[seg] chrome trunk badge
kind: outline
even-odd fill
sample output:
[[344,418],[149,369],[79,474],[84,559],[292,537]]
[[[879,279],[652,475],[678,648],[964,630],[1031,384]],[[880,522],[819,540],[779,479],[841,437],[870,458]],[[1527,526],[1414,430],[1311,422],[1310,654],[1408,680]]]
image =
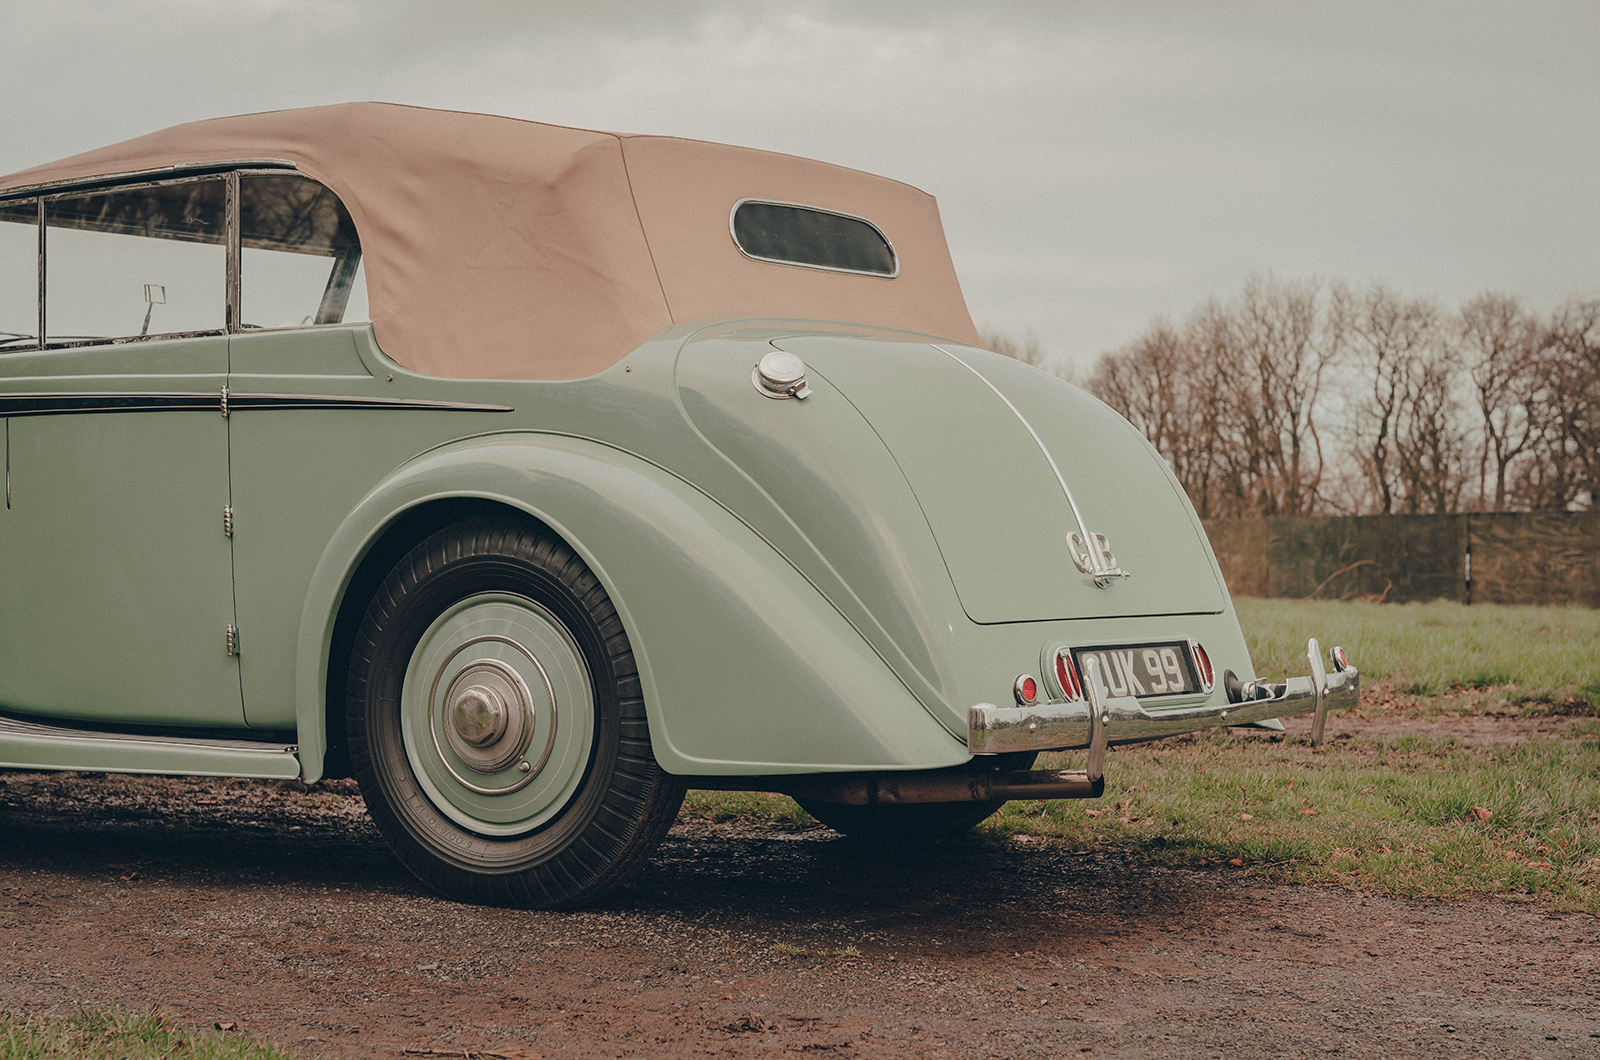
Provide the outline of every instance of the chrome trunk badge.
[[1110,549],[1106,534],[1089,532],[1084,537],[1075,531],[1067,535],[1068,549],[1075,566],[1083,573],[1092,575],[1097,586],[1101,588],[1107,587],[1113,578],[1131,577],[1131,573],[1119,567]]

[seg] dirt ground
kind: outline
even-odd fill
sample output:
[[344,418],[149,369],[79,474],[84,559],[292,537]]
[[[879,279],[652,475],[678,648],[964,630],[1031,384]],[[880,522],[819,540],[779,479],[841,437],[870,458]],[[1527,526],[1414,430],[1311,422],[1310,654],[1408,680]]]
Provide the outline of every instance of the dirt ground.
[[643,873],[597,907],[577,912],[522,912],[457,905],[428,894],[392,860],[354,793],[239,781],[0,773],[0,1009],[68,1014],[78,1006],[162,1007],[194,1026],[223,1022],[314,1056],[389,1058],[486,1052],[508,1057],[765,1056],[790,1050],[844,1057],[1600,1057],[1600,919],[1514,905],[1396,900],[1331,889],[1263,885],[1229,871],[1156,871],[1018,842],[1006,847],[959,839],[915,857],[867,849],[822,828],[797,833],[695,823],[679,824]]

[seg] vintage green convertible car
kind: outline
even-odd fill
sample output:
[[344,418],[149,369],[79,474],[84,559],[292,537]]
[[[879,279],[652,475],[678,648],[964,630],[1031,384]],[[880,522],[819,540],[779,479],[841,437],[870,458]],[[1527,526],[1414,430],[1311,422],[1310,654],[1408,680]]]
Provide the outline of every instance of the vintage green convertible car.
[[[1098,796],[1106,746],[1291,714],[1353,705],[1359,677],[1340,651],[1309,646],[1310,676],[1258,682],[1202,525],[1160,458],[1124,420],[1071,385],[979,347],[930,196],[887,179],[795,157],[671,138],[597,133],[490,116],[357,103],[192,123],[0,178],[0,417],[4,417],[5,505],[0,515],[0,767],[305,779],[354,775],[380,828],[408,868],[445,893],[477,901],[542,906],[584,901],[623,880],[661,839],[689,786],[784,791],[839,830],[909,838],[971,825],[1008,799]],[[1040,750],[1087,748],[1084,770],[1030,770]]]

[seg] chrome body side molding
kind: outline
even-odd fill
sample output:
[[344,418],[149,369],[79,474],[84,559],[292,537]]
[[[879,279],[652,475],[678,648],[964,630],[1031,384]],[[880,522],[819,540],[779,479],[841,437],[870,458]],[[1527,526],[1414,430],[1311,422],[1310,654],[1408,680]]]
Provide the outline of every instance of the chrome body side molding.
[[254,409],[364,409],[412,411],[512,412],[513,407],[507,405],[409,399],[370,398],[358,396],[238,393],[224,386],[219,392],[101,392],[20,393],[0,395],[0,418],[91,413],[129,413],[159,411],[220,411],[225,418],[232,412]]
[[0,768],[237,777],[272,779],[296,779],[302,774],[297,745],[185,736],[166,736],[79,729],[0,717]]

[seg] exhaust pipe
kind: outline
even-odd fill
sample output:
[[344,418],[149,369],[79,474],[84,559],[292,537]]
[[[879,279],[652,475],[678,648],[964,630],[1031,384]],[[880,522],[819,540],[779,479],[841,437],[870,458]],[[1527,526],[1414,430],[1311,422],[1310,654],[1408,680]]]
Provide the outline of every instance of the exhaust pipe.
[[[1024,770],[1011,772],[838,774],[764,778],[771,790],[791,796],[850,805],[903,805],[907,804],[1093,798],[1103,795],[1104,777],[1091,780],[1087,771]],[[753,778],[744,778],[746,787]]]

